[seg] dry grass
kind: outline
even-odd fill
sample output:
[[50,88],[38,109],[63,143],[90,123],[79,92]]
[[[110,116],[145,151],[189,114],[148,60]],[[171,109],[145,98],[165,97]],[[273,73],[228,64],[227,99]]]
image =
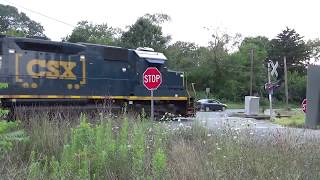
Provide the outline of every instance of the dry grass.
[[[129,142],[133,141],[140,142],[135,148],[131,153],[135,153],[135,157],[144,157],[144,168],[131,171],[129,167],[138,162],[124,160],[122,163],[109,161],[112,165],[104,169],[105,175],[101,174],[101,177],[108,177],[114,179],[136,178],[175,179],[318,179],[320,176],[320,153],[319,144],[320,142],[318,137],[309,137],[305,139],[293,133],[295,132],[284,133],[278,132],[267,134],[256,134],[249,130],[240,130],[228,128],[217,130],[208,130],[201,125],[196,123],[191,126],[182,125],[173,129],[168,127],[168,123],[141,123],[141,119],[129,119],[129,129],[136,128],[134,139],[116,139],[115,144],[121,144],[120,141]],[[12,151],[6,154],[4,158],[0,161],[0,179],[25,179],[29,175],[32,162],[30,158],[32,152],[36,152],[38,161],[39,160],[54,156],[59,160],[64,149],[64,145],[70,143],[71,128],[79,126],[79,120],[74,120],[62,119],[58,117],[47,116],[38,114],[29,119],[25,120],[23,126],[30,139],[29,143],[16,143]],[[121,128],[121,117],[112,120],[113,127],[119,127],[119,133]],[[160,147],[164,150],[164,154],[159,154],[157,158],[153,158],[158,149],[153,147]],[[156,126],[160,126],[157,131],[162,135],[157,138],[151,136],[152,132],[157,129]],[[155,171],[157,166],[161,167],[165,167],[165,171],[160,173]],[[160,163],[154,163],[152,159],[157,159],[158,157],[159,162],[165,160],[166,164]],[[143,138],[147,139],[146,146],[141,146]],[[92,119],[92,123],[99,124],[99,119]],[[144,125],[143,131],[136,127]],[[91,179],[98,179],[94,176],[87,176]],[[129,134],[134,132],[128,130]],[[122,172],[121,176],[116,174]],[[122,164],[127,163],[128,167]],[[129,152],[128,156],[133,156]]]

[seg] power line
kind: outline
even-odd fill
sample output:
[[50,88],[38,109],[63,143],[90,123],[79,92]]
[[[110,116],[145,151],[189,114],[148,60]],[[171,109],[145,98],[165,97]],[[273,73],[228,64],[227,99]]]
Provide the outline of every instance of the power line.
[[40,12],[30,9],[18,4],[11,2],[8,0],[2,0],[12,5],[17,6],[21,8],[31,12],[38,15],[45,17],[52,20],[66,25],[71,27],[75,28],[75,26],[71,24],[58,19],[53,17],[51,17]]

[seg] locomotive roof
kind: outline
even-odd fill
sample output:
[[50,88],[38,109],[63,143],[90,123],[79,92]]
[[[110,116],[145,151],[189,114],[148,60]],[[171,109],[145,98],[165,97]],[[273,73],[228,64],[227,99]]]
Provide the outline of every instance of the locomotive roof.
[[47,39],[41,38],[35,38],[15,37],[3,35],[0,34],[0,38],[6,38],[14,40],[20,47],[20,48],[28,50],[28,49],[32,50],[37,49],[40,51],[53,51],[58,52],[62,50],[63,48],[63,52],[75,53],[78,52],[85,50],[88,46],[94,47],[98,47],[110,49],[119,50],[119,52],[125,53],[125,51],[130,51],[135,53],[139,58],[144,59],[152,63],[159,63],[163,64],[167,59],[165,55],[162,53],[153,51],[153,49],[149,48],[145,48],[129,49],[115,46],[111,46],[89,43],[82,42],[74,43],[66,42],[52,41]]

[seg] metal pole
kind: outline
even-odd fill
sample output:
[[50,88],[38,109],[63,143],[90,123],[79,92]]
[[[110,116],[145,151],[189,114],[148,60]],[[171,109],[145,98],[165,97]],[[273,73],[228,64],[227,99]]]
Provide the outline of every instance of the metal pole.
[[[272,107],[272,94],[269,90],[268,88],[269,96],[269,102],[270,116],[270,120],[274,119],[272,117],[272,110],[273,112]],[[270,69],[271,71],[270,66],[270,62],[268,62],[268,85],[272,84],[271,83],[271,78]]]
[[251,59],[250,57],[251,61],[251,66],[250,81],[250,96],[252,96],[253,86],[253,49],[251,49],[251,57],[250,55]]
[[289,109],[288,100],[288,84],[287,73],[287,69],[286,56],[284,56],[284,68],[285,82],[285,91],[286,101],[286,105],[287,109]]
[[154,102],[153,95],[154,97],[153,92],[154,90],[151,90],[151,119],[153,122],[154,118]]

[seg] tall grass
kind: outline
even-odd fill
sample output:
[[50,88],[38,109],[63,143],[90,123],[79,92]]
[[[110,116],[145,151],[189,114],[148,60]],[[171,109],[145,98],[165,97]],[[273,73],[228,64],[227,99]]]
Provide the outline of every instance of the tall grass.
[[249,129],[241,130],[228,127],[218,130],[208,130],[199,123],[195,123],[191,126],[169,122],[161,123],[148,121],[145,117],[133,118],[126,116],[114,118],[101,116],[97,119],[93,120],[82,114],[81,118],[75,121],[36,115],[21,124],[29,138],[29,141],[21,142],[14,142],[12,148],[0,159],[0,179],[143,179],[318,179],[320,175],[320,153],[319,146],[320,142],[318,137],[310,137],[306,139],[290,133],[285,134],[281,133],[257,134]]
[[[109,118],[98,124],[91,124],[87,122],[87,118],[83,115],[79,126],[71,129],[70,141],[64,145],[61,157],[49,156],[39,157],[33,150],[31,158],[31,163],[29,166],[28,179],[41,179],[47,177],[54,179],[142,179],[160,177],[159,172],[164,172],[165,166],[164,161],[166,154],[154,147],[150,148],[151,144],[146,145],[148,141],[152,141],[152,139],[156,139],[157,133],[150,133],[147,127],[151,126],[150,122],[138,122],[129,121],[127,117],[120,118],[120,123],[116,121],[112,122]],[[156,152],[150,152],[150,149],[156,149]],[[156,165],[154,168],[149,165]],[[148,158],[145,156],[152,156]],[[161,174],[164,178],[164,174]]]

